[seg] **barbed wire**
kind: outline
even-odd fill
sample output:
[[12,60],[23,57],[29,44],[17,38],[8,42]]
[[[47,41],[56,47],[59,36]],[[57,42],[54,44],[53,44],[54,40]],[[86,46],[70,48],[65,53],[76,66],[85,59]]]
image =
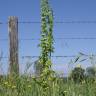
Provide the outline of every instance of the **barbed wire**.
[[[30,59],[35,58],[39,58],[39,56],[22,56],[18,58],[21,59]],[[51,58],[70,58],[77,57],[75,55],[73,56],[51,56]],[[9,57],[1,57],[1,61],[3,59],[9,59]]]
[[[96,21],[56,21],[53,23],[59,24],[68,23],[66,24],[70,23],[74,24],[75,23],[82,24],[80,23],[85,24],[95,24],[96,22]],[[81,40],[96,40],[96,37],[69,37],[71,38],[67,37],[69,38],[54,38],[54,40],[62,40],[66,39],[69,40],[67,39],[72,40],[78,40],[76,39]],[[20,21],[17,23],[24,24],[28,24],[35,23],[39,24],[42,22],[36,21]],[[40,38],[23,38],[25,39],[19,38],[18,41],[27,41],[36,40],[40,40]],[[56,58],[54,57],[59,58],[69,58],[76,57],[76,55],[71,55],[69,56],[51,56],[52,58]],[[37,58],[40,56],[21,56],[23,57],[19,57],[22,58]],[[6,39],[1,38],[3,39],[0,39],[0,41],[8,41],[8,39],[4,38]],[[8,24],[8,22],[0,22],[0,24]],[[1,57],[4,58],[10,58],[8,57]]]
[[[63,56],[56,55],[58,56],[50,56],[53,58],[70,58],[68,57],[72,58],[70,57],[76,57],[76,55],[72,55],[68,56],[67,55]],[[39,58],[41,56],[20,56],[22,57],[18,57],[23,59],[28,58]],[[2,57],[0,58],[4,58],[8,59],[10,57]]]
[[[54,40],[65,40],[63,39],[67,40],[65,39],[70,40],[76,40],[74,39],[79,40],[96,40],[96,37],[71,37],[69,38],[54,38]],[[18,39],[18,41],[29,41],[36,40],[40,40],[40,38],[26,38],[24,39]],[[8,41],[10,39],[0,39],[0,41]]]
[[72,40],[76,39],[80,39],[78,40],[82,39],[87,40],[87,39],[91,40],[89,39],[93,40],[91,39],[96,39],[96,37],[72,37],[68,38],[54,38],[59,40],[66,39],[72,39],[70,40],[74,39]]
[[[58,24],[69,23],[84,23],[82,24],[87,23],[87,24],[90,23],[88,24],[92,23],[96,23],[96,21],[55,21],[53,22]],[[42,22],[35,21],[31,22],[33,21],[22,21],[17,23],[26,24],[36,23],[40,23]]]
[[[54,55],[50,57],[54,58],[68,58],[77,57],[79,55]],[[28,58],[39,58],[40,56],[39,55],[37,56],[33,55],[35,56],[32,56],[28,55],[30,56],[26,55],[24,56],[20,56],[18,57],[23,59]],[[82,55],[81,53],[81,56],[88,56],[86,57],[90,56],[92,55],[89,55],[84,54]],[[8,59],[9,57],[4,56],[6,57],[2,57],[0,58],[4,58]],[[91,56],[96,56],[96,55],[93,55]]]
[[[53,22],[57,24],[61,24],[65,23],[66,24],[67,23],[68,24],[72,23],[70,24],[76,24],[74,23],[81,24],[96,24],[96,20],[92,21],[91,20],[87,21],[88,20],[82,21],[83,20],[80,21],[72,20],[70,21],[55,21]],[[18,21],[19,24],[34,24],[34,23],[38,24],[42,23],[39,21]],[[8,22],[0,22],[0,24],[8,24]]]

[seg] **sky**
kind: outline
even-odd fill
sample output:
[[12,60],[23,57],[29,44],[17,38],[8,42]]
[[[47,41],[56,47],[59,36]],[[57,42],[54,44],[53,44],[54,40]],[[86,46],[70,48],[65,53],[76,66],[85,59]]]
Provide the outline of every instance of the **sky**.
[[[78,21],[96,21],[96,0],[49,0],[49,3],[54,13],[54,27],[53,31],[54,39],[55,39],[54,46],[54,53],[51,55],[56,56],[65,56],[78,55],[79,52],[81,52],[85,54],[96,54],[96,43],[95,45],[96,39],[88,40],[89,39],[85,40],[79,39],[81,40],[75,39],[64,39],[60,40],[54,38],[95,38],[96,38],[96,23],[55,23],[56,22]],[[8,22],[8,17],[11,16],[17,16],[19,21],[31,21],[36,22],[40,21],[40,0],[0,0],[0,22],[3,22],[3,24],[0,24],[0,39],[8,39],[8,25],[5,23]],[[35,24],[19,24],[19,31],[18,29],[19,34],[19,38],[24,39],[29,39],[33,38],[35,39],[40,38],[40,32],[41,28],[39,27],[42,26],[38,23],[33,23]],[[37,45],[41,42],[37,40],[29,40],[31,41],[26,40],[28,41],[20,41],[19,44],[19,57],[26,56],[24,55],[31,56],[36,56],[40,54],[40,49]],[[53,69],[59,72],[63,72],[66,75],[68,72],[68,64],[72,58],[59,58],[55,57],[57,58],[52,58],[53,65]],[[5,41],[0,40],[0,51],[3,52],[3,57],[8,57],[9,51],[8,41],[5,40]],[[19,58],[19,61],[21,73],[23,73],[27,62],[33,62],[39,58],[30,58],[32,59],[24,58]],[[2,67],[1,71],[3,70],[5,74],[8,70],[8,58],[2,58],[2,60],[1,62],[3,67]],[[82,66],[86,67],[90,64],[87,62],[83,62]],[[32,68],[31,70],[30,68],[30,72],[33,72]]]

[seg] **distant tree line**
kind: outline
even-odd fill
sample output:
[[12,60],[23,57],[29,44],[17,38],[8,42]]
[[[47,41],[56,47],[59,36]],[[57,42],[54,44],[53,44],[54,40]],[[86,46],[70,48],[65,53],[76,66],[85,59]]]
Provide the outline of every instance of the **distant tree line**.
[[79,83],[83,81],[84,80],[89,80],[93,82],[94,80],[95,82],[96,72],[96,68],[91,66],[92,67],[86,67],[88,68],[84,69],[81,67],[76,67],[72,70],[70,75],[69,78],[70,79],[74,81],[75,83]]

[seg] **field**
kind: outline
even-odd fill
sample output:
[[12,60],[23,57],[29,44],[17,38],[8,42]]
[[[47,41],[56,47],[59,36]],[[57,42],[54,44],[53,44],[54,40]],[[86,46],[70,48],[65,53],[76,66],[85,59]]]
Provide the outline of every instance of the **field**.
[[[44,96],[42,87],[37,83],[36,82],[34,78],[35,77],[23,76],[15,77],[14,79],[4,76],[6,77],[1,77],[0,84],[0,96]],[[71,81],[66,79],[66,80],[63,78],[57,78],[56,76],[56,79],[54,83],[50,85],[50,89],[49,87],[46,92],[47,92],[47,95],[45,96],[96,96],[96,81],[92,82],[87,80],[82,81],[81,83],[77,83],[77,84]]]

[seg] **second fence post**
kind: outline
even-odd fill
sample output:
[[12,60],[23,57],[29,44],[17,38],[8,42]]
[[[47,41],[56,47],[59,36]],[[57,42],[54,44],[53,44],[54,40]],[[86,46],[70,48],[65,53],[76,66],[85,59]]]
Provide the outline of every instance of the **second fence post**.
[[14,16],[10,16],[9,19],[8,23],[9,37],[9,74],[14,74],[12,73],[19,74],[19,69],[18,56],[18,18]]

